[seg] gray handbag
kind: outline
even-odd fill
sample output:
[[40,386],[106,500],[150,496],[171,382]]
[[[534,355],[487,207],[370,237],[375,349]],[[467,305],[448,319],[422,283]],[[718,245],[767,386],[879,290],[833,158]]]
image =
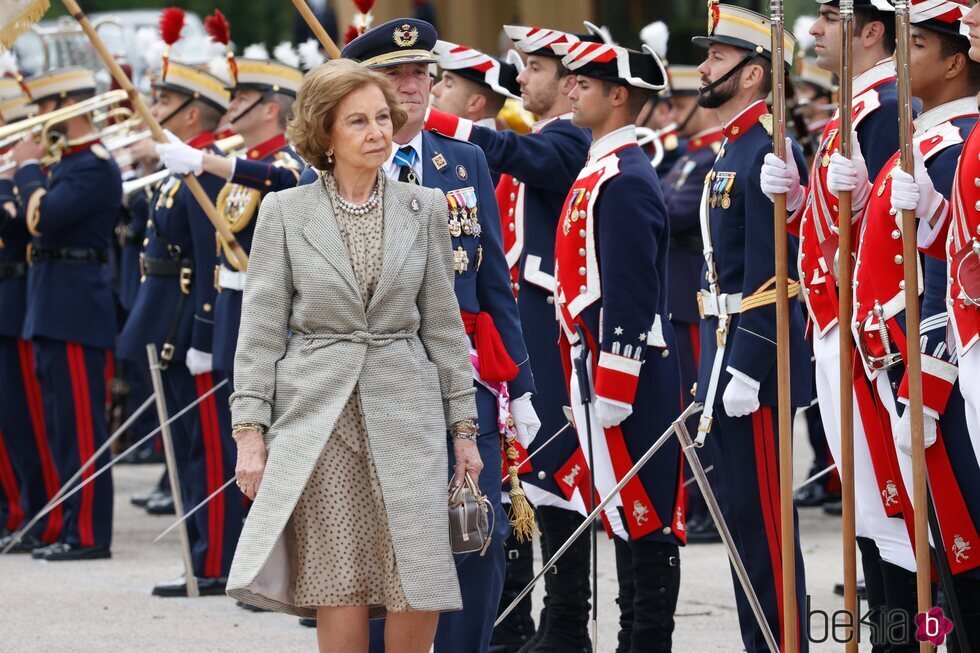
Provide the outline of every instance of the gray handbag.
[[489,520],[493,512],[488,500],[470,476],[466,474],[464,483],[456,487],[450,485],[448,503],[451,551],[455,554],[465,554],[479,551],[482,557],[488,548],[491,540],[491,528]]

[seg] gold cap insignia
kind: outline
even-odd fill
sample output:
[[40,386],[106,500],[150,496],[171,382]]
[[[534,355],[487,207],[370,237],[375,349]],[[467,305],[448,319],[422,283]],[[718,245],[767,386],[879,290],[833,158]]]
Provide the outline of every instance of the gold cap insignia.
[[406,23],[397,28],[393,33],[393,37],[394,43],[400,47],[411,47],[417,42],[419,34],[417,28]]

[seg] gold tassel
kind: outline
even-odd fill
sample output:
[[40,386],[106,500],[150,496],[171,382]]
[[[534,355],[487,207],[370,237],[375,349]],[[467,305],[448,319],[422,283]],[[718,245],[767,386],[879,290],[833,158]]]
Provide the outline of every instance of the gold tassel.
[[[33,0],[28,2],[21,2],[12,6],[3,8],[7,15],[0,15],[0,45],[5,49],[9,50],[18,37],[30,29],[32,25],[40,20],[49,8],[49,0]],[[13,15],[8,14],[12,11]]]
[[519,542],[528,542],[535,534],[539,534],[533,510],[522,487],[518,475],[517,459],[518,455],[516,448],[512,446],[513,438],[508,438],[505,443],[507,459],[513,464],[508,466],[508,474],[511,487],[509,494],[511,501],[509,513],[509,520]]

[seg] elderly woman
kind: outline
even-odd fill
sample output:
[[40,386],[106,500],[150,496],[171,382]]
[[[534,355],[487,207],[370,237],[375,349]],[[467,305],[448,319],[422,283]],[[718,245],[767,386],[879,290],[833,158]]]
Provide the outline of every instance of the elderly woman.
[[300,154],[323,173],[317,183],[267,195],[260,209],[245,290],[231,405],[238,452],[237,481],[243,492],[255,501],[243,530],[228,583],[228,595],[253,605],[317,619],[319,651],[368,651],[368,618],[386,616],[386,646],[389,653],[429,651],[440,611],[460,609],[461,601],[449,541],[445,477],[447,428],[457,457],[456,482],[466,473],[476,479],[482,467],[476,445],[475,405],[468,346],[454,293],[445,197],[438,191],[387,180],[380,168],[390,153],[392,135],[407,119],[385,77],[340,59],[309,72],[299,91],[288,135]]

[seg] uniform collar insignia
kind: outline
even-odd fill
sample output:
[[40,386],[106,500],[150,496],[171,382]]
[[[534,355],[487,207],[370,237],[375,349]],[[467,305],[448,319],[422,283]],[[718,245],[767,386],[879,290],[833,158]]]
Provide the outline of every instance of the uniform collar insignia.
[[744,110],[724,127],[723,131],[724,135],[730,142],[734,142],[739,138],[750,130],[754,126],[759,123],[759,119],[769,111],[764,100],[758,100]]
[[260,160],[284,148],[287,144],[287,140],[284,134],[280,134],[264,142],[249,149],[246,156],[250,160]]

